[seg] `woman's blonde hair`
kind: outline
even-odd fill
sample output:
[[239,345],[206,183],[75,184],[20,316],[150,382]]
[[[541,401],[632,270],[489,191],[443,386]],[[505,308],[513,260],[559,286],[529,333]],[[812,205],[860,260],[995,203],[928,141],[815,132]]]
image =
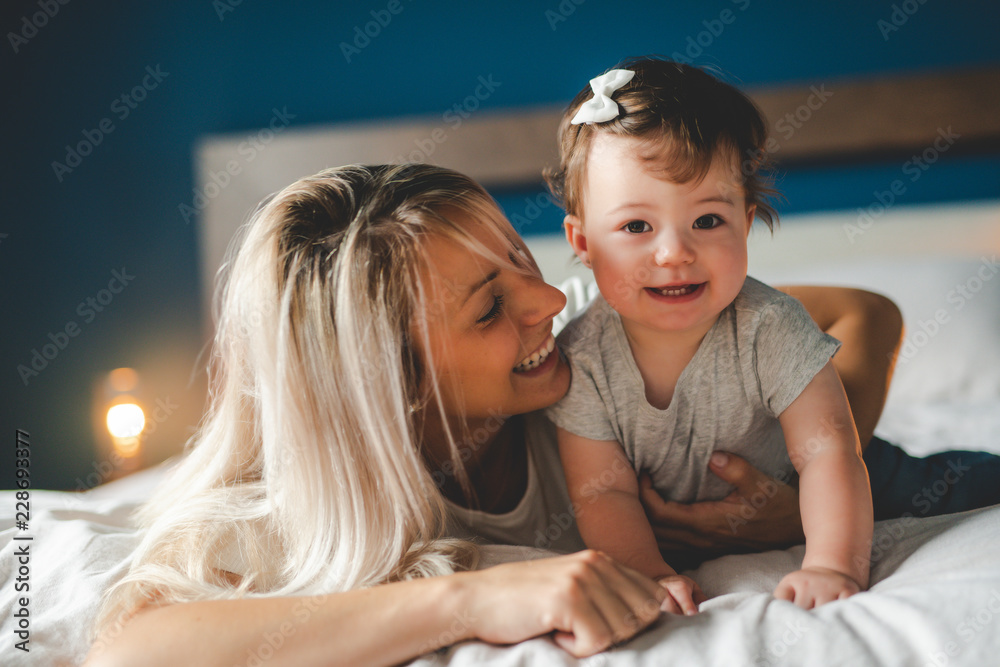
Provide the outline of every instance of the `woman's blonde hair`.
[[[337,167],[300,180],[263,202],[242,232],[243,238],[221,272],[209,413],[183,459],[138,516],[144,534],[127,575],[109,591],[97,628],[106,633],[150,599],[165,603],[244,596],[329,593],[421,576],[444,574],[474,564],[475,548],[465,541],[442,539],[446,507],[422,456],[415,416],[420,405],[437,411],[447,425],[427,338],[427,313],[433,309],[420,278],[424,265],[423,241],[441,234],[496,262],[509,261],[490,252],[480,239],[485,232],[523,255],[527,250],[494,201],[476,182],[454,171],[426,164]],[[458,444],[467,434],[449,434],[453,466],[467,491]]]

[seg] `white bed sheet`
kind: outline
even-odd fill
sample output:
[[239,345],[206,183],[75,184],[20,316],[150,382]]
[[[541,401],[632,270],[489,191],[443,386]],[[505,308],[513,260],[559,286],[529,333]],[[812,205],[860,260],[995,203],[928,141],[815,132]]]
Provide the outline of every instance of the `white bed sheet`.
[[[1000,514],[999,506],[955,515],[894,520],[876,523],[871,590],[808,612],[770,596],[780,577],[799,566],[804,547],[758,554],[726,556],[706,563],[691,573],[711,598],[696,617],[666,617],[633,641],[610,652],[582,660],[571,658],[546,637],[506,648],[471,641],[421,658],[413,664],[461,667],[476,665],[579,665],[619,667],[646,665],[996,665],[1000,649]],[[32,493],[30,585],[31,652],[26,654],[14,648],[17,601],[12,584],[17,572],[15,529],[12,514],[13,492],[0,492],[0,573],[5,581],[0,593],[0,665],[78,665],[88,648],[87,627],[96,611],[101,591],[124,572],[137,538],[127,516],[147,492],[156,470],[83,494],[36,491]],[[548,553],[528,548],[486,547],[485,565],[540,556]],[[937,414],[949,424],[955,418],[942,409]],[[999,401],[980,410],[995,413],[1000,410]]]

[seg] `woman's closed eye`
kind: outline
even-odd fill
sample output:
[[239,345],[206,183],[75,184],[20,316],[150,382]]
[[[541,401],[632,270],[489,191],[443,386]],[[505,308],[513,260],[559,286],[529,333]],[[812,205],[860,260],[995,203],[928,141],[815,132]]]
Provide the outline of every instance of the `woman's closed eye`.
[[693,229],[700,229],[705,230],[714,228],[720,226],[725,222],[723,218],[715,214],[707,214],[696,219],[693,225]]
[[502,314],[503,310],[504,297],[503,294],[495,294],[493,298],[492,306],[488,312],[477,320],[477,324],[486,326],[498,318]]

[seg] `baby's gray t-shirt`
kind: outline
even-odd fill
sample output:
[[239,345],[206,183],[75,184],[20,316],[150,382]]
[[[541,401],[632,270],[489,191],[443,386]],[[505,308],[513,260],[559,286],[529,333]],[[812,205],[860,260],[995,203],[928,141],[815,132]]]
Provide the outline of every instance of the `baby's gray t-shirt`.
[[636,472],[648,471],[657,490],[668,500],[687,502],[722,499],[733,489],[707,469],[710,456],[716,449],[739,454],[760,470],[780,479],[792,479],[795,472],[788,455],[778,418],[833,356],[841,343],[820,330],[797,300],[749,277],[735,300],[723,311],[680,376],[667,410],[656,409],[646,401],[643,381],[634,360],[619,316],[599,294],[589,308],[567,325],[558,338],[559,347],[568,357],[573,375],[568,395],[546,412],[558,427],[585,438],[620,443]]

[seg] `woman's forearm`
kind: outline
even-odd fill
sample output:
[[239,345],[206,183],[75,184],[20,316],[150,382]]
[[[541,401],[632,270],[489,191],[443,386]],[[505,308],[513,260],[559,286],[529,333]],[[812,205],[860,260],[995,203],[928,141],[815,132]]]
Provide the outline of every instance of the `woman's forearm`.
[[389,584],[327,596],[258,598],[196,602],[146,608],[130,620],[105,648],[98,640],[86,666],[126,665],[169,666],[181,664],[223,665],[227,667],[264,662],[270,666],[347,665],[392,665],[472,636],[472,625],[462,621],[461,596],[456,594],[461,583],[454,577],[442,577]]
[[884,296],[860,289],[816,286],[781,286],[781,290],[798,299],[821,329],[841,341],[842,347],[832,360],[845,389],[863,450],[871,439],[884,406],[897,354],[902,339],[902,316],[895,304]]
[[377,586],[373,588],[311,598],[284,597],[195,602],[148,608],[133,617],[105,648],[98,640],[86,666],[243,665],[265,662],[269,667],[323,665],[392,665],[470,638],[507,645],[551,632],[556,643],[575,657],[587,656],[630,638],[655,620],[666,594],[657,583],[593,550],[563,556],[500,565],[483,570]]

